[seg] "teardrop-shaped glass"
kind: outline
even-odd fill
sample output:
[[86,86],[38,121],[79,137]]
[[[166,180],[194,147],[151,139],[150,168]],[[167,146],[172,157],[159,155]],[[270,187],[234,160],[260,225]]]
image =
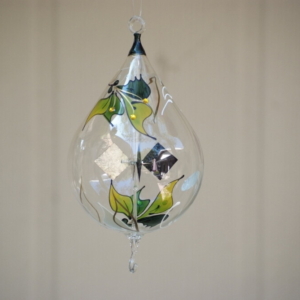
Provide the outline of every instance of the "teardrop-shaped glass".
[[111,80],[97,103],[80,127],[76,135],[72,149],[72,169],[73,183],[81,204],[92,217],[107,228],[114,229],[129,234],[141,235],[167,226],[179,218],[194,200],[199,190],[203,174],[203,158],[199,144],[195,135],[187,120],[175,104],[173,99],[150,65],[140,41],[140,34],[135,33],[134,43],[124,64],[115,77]]

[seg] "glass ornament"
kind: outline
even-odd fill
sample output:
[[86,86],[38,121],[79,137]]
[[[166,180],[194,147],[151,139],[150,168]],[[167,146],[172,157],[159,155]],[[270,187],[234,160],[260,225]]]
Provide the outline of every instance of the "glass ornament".
[[72,147],[72,182],[81,205],[96,221],[107,228],[122,232],[129,237],[131,248],[131,257],[129,261],[129,268],[131,272],[135,272],[136,266],[134,257],[140,240],[143,235],[168,226],[178,219],[189,207],[194,200],[199,190],[203,174],[203,157],[199,143],[188,121],[179,110],[170,94],[151,66],[141,42],[141,35],[144,30],[145,23],[141,17],[135,16],[129,21],[129,27],[134,35],[134,41],[124,64],[112,80],[108,84],[99,100],[84,120],[76,133]]

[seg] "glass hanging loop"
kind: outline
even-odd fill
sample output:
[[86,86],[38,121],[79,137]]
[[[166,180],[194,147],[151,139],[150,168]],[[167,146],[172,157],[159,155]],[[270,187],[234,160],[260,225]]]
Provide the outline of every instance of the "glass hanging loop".
[[145,28],[145,23],[144,19],[140,16],[136,16],[136,15],[129,20],[128,25],[130,30],[134,35],[135,33],[142,34],[144,32]]

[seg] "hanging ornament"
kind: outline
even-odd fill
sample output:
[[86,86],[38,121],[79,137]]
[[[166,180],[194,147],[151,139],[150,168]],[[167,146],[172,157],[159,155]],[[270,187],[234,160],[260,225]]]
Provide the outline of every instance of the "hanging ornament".
[[168,226],[178,219],[187,209],[191,205],[199,190],[203,174],[203,158],[199,144],[195,135],[187,120],[176,106],[172,97],[149,63],[144,49],[141,42],[141,37],[145,24],[143,19],[139,16],[134,16],[129,22],[129,26],[134,36],[134,41],[124,64],[113,79],[109,81],[102,95],[83,122],[76,134],[72,148],[72,172],[73,184],[81,205],[96,221],[108,228],[119,231],[128,236],[131,246],[131,256],[129,262],[129,268],[132,273],[136,270],[135,256],[140,239],[143,235]]

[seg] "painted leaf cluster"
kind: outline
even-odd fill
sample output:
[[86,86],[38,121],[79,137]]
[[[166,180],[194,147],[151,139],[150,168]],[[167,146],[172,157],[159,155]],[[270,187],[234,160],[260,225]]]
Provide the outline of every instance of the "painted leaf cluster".
[[115,213],[123,213],[127,218],[123,218],[123,222],[130,226],[129,221],[136,223],[140,223],[146,226],[152,227],[157,225],[168,218],[168,212],[173,206],[173,190],[178,181],[184,176],[167,184],[158,194],[155,199],[152,203],[149,199],[144,200],[140,198],[141,191],[144,187],[137,191],[137,218],[135,219],[133,215],[133,196],[128,196],[118,193],[111,182],[110,190],[109,195],[109,202],[112,209]]
[[117,79],[112,85],[111,83],[108,92],[110,95],[106,98],[100,99],[92,110],[87,118],[83,128],[84,129],[86,125],[94,116],[99,115],[103,115],[112,126],[112,117],[115,115],[123,115],[125,111],[132,125],[137,131],[154,139],[156,138],[150,136],[146,131],[143,125],[144,121],[153,114],[152,108],[148,104],[148,98],[151,94],[151,90],[148,84],[143,80],[142,75],[140,75],[140,79],[135,78],[134,80],[130,80],[126,85],[118,85],[119,81]]

